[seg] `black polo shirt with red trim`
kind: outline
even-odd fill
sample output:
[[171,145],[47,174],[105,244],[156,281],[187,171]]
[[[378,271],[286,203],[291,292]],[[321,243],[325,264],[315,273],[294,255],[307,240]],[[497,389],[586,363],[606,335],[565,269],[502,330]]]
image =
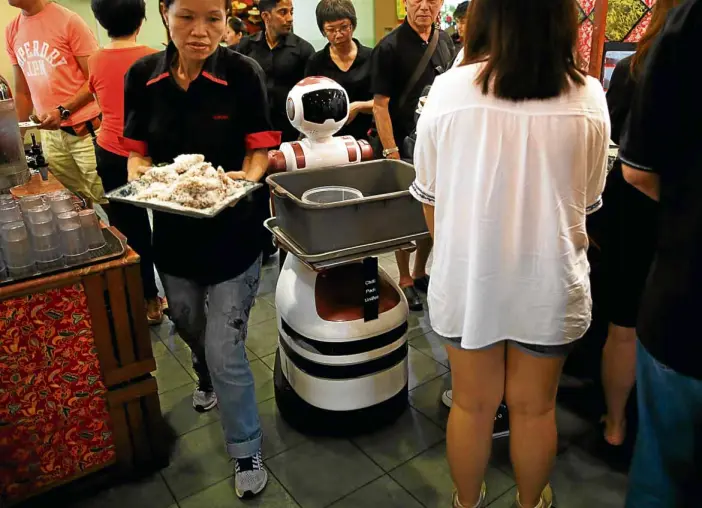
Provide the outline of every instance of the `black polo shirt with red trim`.
[[[148,56],[136,62],[125,77],[125,143],[130,149],[152,157],[154,164],[169,163],[180,154],[203,154],[207,161],[228,171],[241,171],[247,150],[266,149],[280,144],[280,134],[272,130],[263,73],[259,65],[251,59],[221,46],[206,61],[199,77],[185,90],[178,85],[171,74],[171,64],[178,55],[172,43],[165,51]],[[158,269],[167,274],[196,281],[204,285],[216,284],[233,278],[244,272],[258,257],[266,240],[261,206],[256,206],[253,198],[243,201],[212,219],[197,219],[155,211],[153,237],[155,261]]]

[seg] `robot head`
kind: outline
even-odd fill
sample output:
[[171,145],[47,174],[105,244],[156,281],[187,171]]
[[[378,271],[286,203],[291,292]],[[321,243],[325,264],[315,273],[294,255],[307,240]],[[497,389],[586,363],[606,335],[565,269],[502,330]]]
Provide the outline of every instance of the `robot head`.
[[312,140],[328,138],[337,133],[346,123],[349,112],[349,100],[346,91],[337,82],[325,77],[308,77],[301,81],[290,91],[287,101],[287,114],[292,126]]

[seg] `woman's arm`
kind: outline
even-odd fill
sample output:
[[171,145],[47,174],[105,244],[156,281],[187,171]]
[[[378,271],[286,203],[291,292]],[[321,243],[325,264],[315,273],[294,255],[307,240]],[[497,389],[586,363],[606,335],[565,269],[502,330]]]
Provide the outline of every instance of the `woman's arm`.
[[436,239],[435,238],[434,231],[435,222],[434,220],[435,206],[426,204],[423,204],[423,209],[425,218],[432,240]]
[[229,177],[235,180],[244,179],[253,182],[258,182],[262,180],[267,172],[268,168],[268,149],[255,149],[253,150],[247,150],[243,163],[241,171],[226,173]]
[[130,152],[128,159],[128,181],[132,181],[138,179],[150,169],[153,165],[152,158],[140,154],[136,152]]

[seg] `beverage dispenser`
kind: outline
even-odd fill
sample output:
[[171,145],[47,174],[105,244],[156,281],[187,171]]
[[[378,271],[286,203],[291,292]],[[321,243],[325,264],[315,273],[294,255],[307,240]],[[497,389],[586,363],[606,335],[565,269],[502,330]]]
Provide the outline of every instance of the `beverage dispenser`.
[[23,141],[15,108],[15,103],[13,99],[0,100],[0,194],[9,192],[10,188],[27,183],[30,178],[30,174],[26,159]]

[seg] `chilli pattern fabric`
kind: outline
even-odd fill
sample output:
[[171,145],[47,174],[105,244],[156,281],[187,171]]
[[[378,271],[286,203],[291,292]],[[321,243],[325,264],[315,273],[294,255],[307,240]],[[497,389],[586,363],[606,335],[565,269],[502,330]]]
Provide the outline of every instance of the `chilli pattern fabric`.
[[87,470],[96,469],[113,461],[115,453],[106,399],[106,390],[101,377],[85,292],[80,284],[0,301],[0,497],[20,498],[60,481],[67,480]]
[[[607,25],[605,31],[605,40],[619,42],[638,42],[645,32],[650,22],[652,9],[656,0],[608,0]],[[587,69],[590,61],[594,15],[596,0],[577,0],[580,25],[578,40],[578,50],[581,66]]]

